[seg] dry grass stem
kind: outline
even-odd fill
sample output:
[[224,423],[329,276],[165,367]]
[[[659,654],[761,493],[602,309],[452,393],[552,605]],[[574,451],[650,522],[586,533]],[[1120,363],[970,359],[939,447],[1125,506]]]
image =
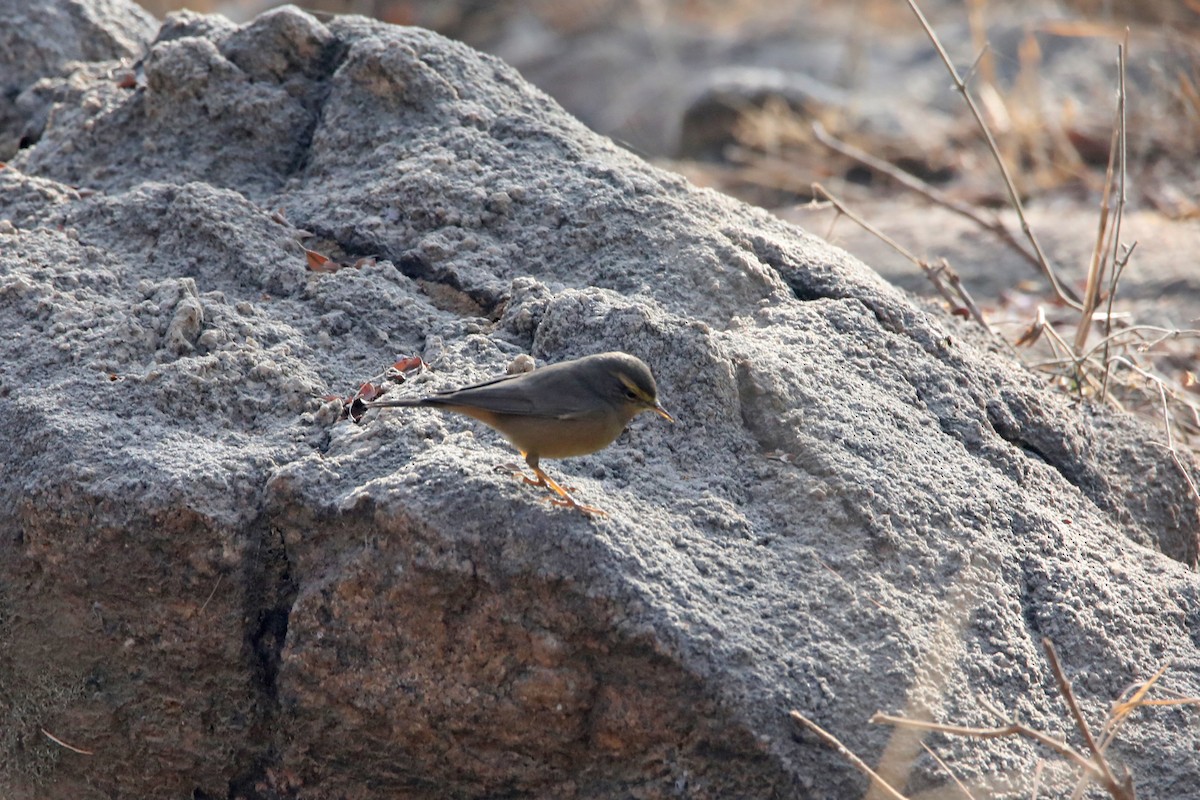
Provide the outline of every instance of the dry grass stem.
[[813,184],[814,195],[824,197],[842,214],[878,238],[921,269],[941,296],[954,307],[964,309],[985,331],[992,332],[981,311],[968,291],[963,285],[960,277],[944,258],[939,265],[934,265],[921,258],[853,212],[841,201],[820,184]]
[[[1090,331],[1094,312],[1099,303],[1105,263],[1107,254],[1111,195],[1113,187],[1113,175],[1120,143],[1121,113],[1122,100],[1119,98],[1110,141],[1109,154],[1100,205],[1100,212],[1097,222],[1097,235],[1089,265],[1083,299],[1084,307],[1081,312],[1076,332],[1075,349],[1080,352],[1085,346]],[[1106,330],[1109,323],[1106,319]]]
[[1114,798],[1124,798],[1123,786],[1118,783],[1113,773],[1095,739],[1074,695],[1071,685],[1062,668],[1055,649],[1049,638],[1043,638],[1042,644],[1060,691],[1092,757],[1091,758],[1095,771],[1099,773],[1101,782]]
[[[1152,687],[1163,677],[1170,664],[1164,664],[1151,678],[1135,688],[1133,696],[1129,700],[1123,701],[1119,698],[1113,704],[1108,717],[1102,727],[1100,747],[1102,751],[1106,751],[1120,729],[1133,711],[1144,705],[1156,705],[1163,704],[1158,701],[1150,701],[1145,699]],[[1169,700],[1162,703],[1178,704],[1190,702],[1191,698]]]
[[94,755],[93,751],[82,749],[71,745],[50,733],[44,728],[39,728],[40,732],[53,742],[58,745],[66,749],[81,755]]
[[1024,247],[1019,238],[997,215],[990,213],[986,216],[976,207],[951,197],[937,188],[893,165],[835,137],[819,122],[819,121],[812,124],[813,134],[818,141],[827,147],[919,194],[935,204],[964,217],[998,238],[1032,265],[1041,270],[1037,255]]
[[844,758],[864,774],[892,800],[909,800],[905,796],[892,787],[863,761],[832,734],[795,710],[791,710],[790,714],[791,718],[812,731],[827,744],[833,748]]
[[1051,285],[1057,297],[1064,303],[1078,310],[1083,308],[1079,298],[1071,289],[1060,282],[1029,223],[1013,179],[1001,154],[997,142],[973,98],[939,39],[914,0],[906,1],[930,40],[975,119],[1001,174],[1011,204],[1019,219],[1022,231],[1035,252],[1039,269]]
[[1161,380],[1156,382],[1160,396],[1164,427],[1167,439],[1166,447],[1173,461],[1188,485],[1193,496],[1200,502],[1200,492],[1191,474],[1191,470],[1184,464],[1175,445],[1172,432],[1171,417],[1169,410],[1166,389]]
[[[1164,664],[1146,681],[1126,689],[1113,704],[1101,730],[1100,753],[1105,752],[1133,711],[1139,708],[1148,706],[1200,705],[1200,698],[1182,696],[1172,692],[1176,697],[1171,699],[1153,700],[1147,698],[1148,694],[1157,684],[1167,671],[1169,664]],[[1075,796],[1081,797],[1085,787],[1082,783],[1076,787]],[[1127,700],[1120,699],[1132,691],[1132,696]]]
[[[1004,98],[997,89],[994,58],[986,39],[986,0],[967,0],[966,9],[976,60],[965,73],[957,69],[915,0],[905,0],[964,101],[999,171],[1019,228],[1007,217],[963,200],[831,133],[839,119],[834,110],[813,110],[818,119],[804,119],[782,102],[767,103],[757,111],[748,110],[736,137],[744,146],[732,149],[732,158],[745,164],[745,171],[761,186],[795,191],[804,172],[819,169],[816,163],[795,164],[796,153],[811,153],[816,142],[989,232],[1042,273],[1052,286],[1052,299],[1037,308],[1037,318],[1016,337],[1000,337],[1006,344],[1015,338],[1015,346],[1038,344],[1051,358],[1028,366],[1049,371],[1053,385],[1081,400],[1099,400],[1116,409],[1150,417],[1158,417],[1160,383],[1176,416],[1166,415],[1174,438],[1167,446],[1192,495],[1200,499],[1188,460],[1180,457],[1180,446],[1194,448],[1200,432],[1200,406],[1189,394],[1194,369],[1177,366],[1185,354],[1173,347],[1144,358],[1137,357],[1165,341],[1196,337],[1195,330],[1159,330],[1160,337],[1147,336],[1155,329],[1122,321],[1113,309],[1120,284],[1139,243],[1122,243],[1128,197],[1129,139],[1128,32],[1106,27],[1102,34],[1118,39],[1116,95],[1103,180],[1082,176],[1102,194],[1081,297],[1060,283],[1026,217],[1017,182],[1002,148],[1018,138],[1013,152],[1032,161],[1032,185],[1045,184],[1046,174],[1068,163],[1081,170],[1087,169],[1064,126],[1053,124],[1027,108],[1045,102],[1040,81],[1041,53],[1036,39],[1028,36],[1020,46],[1020,71],[1011,94],[1028,102],[1024,104]],[[842,214],[918,267],[953,310],[993,332],[983,313],[992,309],[977,302],[950,264],[935,257],[920,258],[859,216],[821,185],[813,185],[813,195],[826,199]],[[1200,119],[1200,91],[1191,75],[1179,75],[1185,117],[1191,108]],[[1098,32],[1085,27],[1058,27],[1056,35],[1093,36]],[[1079,314],[1049,313],[1059,303]]]
[[219,574],[217,579],[214,583],[213,587],[198,613],[203,613],[206,609],[213,598],[223,579],[223,574]]
[[946,763],[926,742],[922,741],[921,746],[932,759],[949,775],[951,779],[965,797],[969,800],[975,800],[974,796],[966,786]]
[[[1114,234],[1113,263],[1108,291],[1108,301],[1104,332],[1106,337],[1111,332],[1111,316],[1112,306],[1120,279],[1136,245],[1136,241],[1118,258],[1115,251],[1120,245],[1120,230],[1126,198],[1127,153],[1126,106],[1125,78],[1126,74],[1125,54],[1128,44],[1128,29],[1124,44],[1118,46],[1118,118],[1116,128],[1118,135],[1117,149],[1120,169],[1118,207]],[[1107,379],[1108,375],[1106,371],[1102,397],[1107,393]],[[1104,362],[1108,362],[1108,351],[1106,347]]]

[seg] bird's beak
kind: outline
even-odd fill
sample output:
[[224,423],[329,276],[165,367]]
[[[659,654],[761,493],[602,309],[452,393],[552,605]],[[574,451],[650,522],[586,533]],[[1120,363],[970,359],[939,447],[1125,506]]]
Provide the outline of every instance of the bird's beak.
[[661,404],[655,402],[651,410],[669,422],[675,423],[674,418],[663,408]]

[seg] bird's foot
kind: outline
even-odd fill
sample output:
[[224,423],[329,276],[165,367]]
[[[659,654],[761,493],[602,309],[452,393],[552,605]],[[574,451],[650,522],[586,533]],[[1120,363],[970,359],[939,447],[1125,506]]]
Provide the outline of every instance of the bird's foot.
[[610,516],[607,512],[600,508],[579,503],[572,497],[568,496],[564,497],[550,497],[546,498],[551,505],[559,507],[576,509],[588,517],[603,518],[607,518]]
[[608,513],[599,508],[579,503],[571,494],[575,490],[562,487],[538,467],[533,467],[538,481],[532,481],[526,477],[526,481],[531,484],[545,486],[559,496],[549,498],[550,503],[556,506],[576,509],[587,516],[604,518],[609,517]]
[[545,488],[557,495],[546,498],[551,505],[567,508],[573,508],[590,517],[607,518],[610,514],[599,508],[580,503],[570,494],[577,490],[573,487],[562,487],[539,468],[534,468],[536,478],[530,478],[517,464],[509,463],[498,465],[494,468],[496,472],[503,472],[519,478],[529,485]]
[[[496,465],[493,472],[508,474],[523,481],[528,485],[542,487],[554,491],[551,485],[559,486],[538,470],[540,474],[537,478],[532,478],[525,474],[523,469],[516,463],[509,462],[504,464]],[[577,491],[576,487],[566,486],[568,487],[558,487],[563,489],[567,492],[573,492]]]

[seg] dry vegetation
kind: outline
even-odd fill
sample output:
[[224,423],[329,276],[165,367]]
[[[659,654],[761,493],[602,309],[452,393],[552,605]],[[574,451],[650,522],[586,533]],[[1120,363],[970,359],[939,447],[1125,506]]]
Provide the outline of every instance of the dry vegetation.
[[[1037,42],[1030,36],[1021,48],[1021,70],[1012,93],[1001,93],[979,22],[980,0],[969,3],[980,56],[967,75],[960,74],[913,0],[906,0],[943,61],[994,162],[995,176],[1020,224],[1016,231],[980,204],[967,202],[903,170],[890,160],[829,132],[841,119],[804,119],[779,102],[748,111],[739,130],[742,147],[733,151],[751,175],[797,175],[796,163],[787,163],[790,151],[811,154],[823,147],[969,219],[1034,265],[1045,281],[1045,294],[1028,325],[1010,340],[1013,347],[1038,348],[1027,364],[1048,374],[1051,384],[1079,398],[1106,403],[1161,420],[1167,449],[1198,499],[1194,457],[1200,432],[1194,356],[1200,331],[1138,324],[1119,312],[1119,283],[1138,246],[1122,238],[1122,219],[1130,193],[1128,91],[1125,83],[1128,31],[1120,37],[1115,109],[1102,173],[1094,168],[1098,143],[1072,129],[1072,108],[1052,117],[1040,112]],[[908,754],[897,766],[884,757],[876,771],[823,728],[793,709],[792,719],[840,753],[871,780],[868,797],[905,800],[900,791],[919,744],[945,772],[955,788],[936,796],[979,797],[980,787],[968,787],[922,739],[930,733],[984,740],[1016,736],[1033,741],[1074,769],[1077,781],[1071,798],[1082,798],[1094,784],[1115,800],[1134,800],[1134,777],[1110,766],[1105,754],[1134,710],[1143,707],[1200,703],[1200,698],[1184,697],[1159,687],[1168,665],[1116,697],[1096,736],[1081,710],[1051,642],[1043,640],[1046,656],[1082,748],[992,711],[1003,723],[991,728],[972,728],[877,712],[870,721],[917,733],[919,738],[900,746]],[[1094,246],[1083,291],[1077,293],[1058,278],[1023,210],[1025,198],[1078,185],[1101,195]],[[818,183],[811,193],[882,238],[921,268],[947,303],[993,335],[999,335],[948,262],[923,260],[886,237]],[[1175,154],[1193,158],[1200,131],[1196,60],[1190,74],[1180,72],[1174,97],[1182,124],[1164,132]],[[1163,3],[1105,3],[1105,10],[1196,33],[1200,7]],[[1073,25],[1069,35],[1112,35],[1115,26]],[[1161,210],[1172,217],[1200,217],[1194,203]],[[1043,761],[1025,783],[1034,799],[1040,793]],[[1048,322],[1047,306],[1054,309],[1057,325]],[[1092,11],[1099,3],[1077,2]]]
[[[1129,115],[1125,76],[1128,41],[1119,3],[1106,3],[1108,16],[1095,22],[1057,23],[1056,35],[1108,37],[1120,64],[1111,99],[1097,98],[1112,123],[1104,137],[1082,120],[1098,116],[1069,102],[1053,109],[1044,101],[1038,39],[1030,32],[1020,46],[1019,71],[1010,91],[1002,89],[984,33],[982,0],[966,4],[979,57],[966,70],[956,67],[915,4],[910,4],[964,101],[973,132],[958,131],[940,151],[906,149],[904,142],[865,135],[835,109],[807,109],[803,116],[781,101],[747,109],[735,132],[740,144],[729,149],[738,181],[821,199],[884,239],[923,271],[954,310],[1021,349],[1029,366],[1046,374],[1051,384],[1076,397],[1101,402],[1148,417],[1164,429],[1164,441],[1195,493],[1192,455],[1200,441],[1200,389],[1194,367],[1200,324],[1178,329],[1138,323],[1120,303],[1120,279],[1136,255],[1137,242],[1122,236],[1122,219],[1130,197],[1172,219],[1200,219],[1200,206],[1184,196],[1170,202],[1152,185],[1133,183],[1130,152],[1137,153],[1136,173],[1151,182],[1157,165],[1194,163],[1200,153],[1200,38],[1195,31],[1200,12],[1170,3],[1128,4],[1139,19],[1169,20],[1176,27],[1161,35],[1175,37],[1194,54],[1189,71],[1179,71],[1166,89],[1170,121]],[[1023,325],[1002,329],[988,320],[1006,309],[1008,297],[974,298],[946,259],[922,259],[877,231],[849,202],[816,181],[835,180],[850,169],[850,163],[966,218],[1027,261],[1043,279],[1041,290],[1013,286],[1013,296],[1036,295]],[[1082,289],[1072,289],[1047,257],[1023,209],[1029,199],[1054,197],[1099,198],[1094,246]],[[925,178],[952,162],[960,176],[953,187],[940,187]],[[1003,202],[1018,222],[1012,226],[994,208]],[[864,195],[851,183],[842,182],[837,194]],[[873,183],[870,192],[892,191]]]
[[[1047,660],[1060,691],[1070,719],[1084,745],[1083,751],[1071,746],[1066,740],[1029,727],[996,710],[994,715],[1006,721],[1001,726],[986,728],[974,728],[933,722],[922,719],[876,713],[869,722],[917,732],[921,736],[931,733],[985,740],[1009,737],[1021,737],[1033,741],[1074,768],[1077,775],[1072,798],[1082,798],[1090,785],[1098,785],[1114,800],[1136,800],[1133,776],[1112,766],[1106,756],[1108,749],[1133,712],[1140,708],[1200,704],[1200,698],[1185,697],[1169,692],[1167,697],[1151,698],[1151,694],[1168,669],[1164,665],[1147,680],[1129,687],[1113,701],[1097,737],[1082,712],[1050,640],[1042,640]],[[886,770],[886,764],[877,771],[871,768],[830,733],[794,709],[790,714],[793,720],[839,752],[870,779],[872,786],[867,798],[886,798],[890,800],[909,800],[892,784],[900,782],[884,776],[885,770],[906,776],[906,764],[897,769]],[[953,782],[959,797],[976,800],[980,787],[969,787],[921,738],[916,740]],[[989,788],[1020,783],[1019,776],[997,776],[989,782]],[[1032,776],[1031,797],[1038,797],[1044,765],[1039,765]],[[939,789],[936,796],[946,796]]]

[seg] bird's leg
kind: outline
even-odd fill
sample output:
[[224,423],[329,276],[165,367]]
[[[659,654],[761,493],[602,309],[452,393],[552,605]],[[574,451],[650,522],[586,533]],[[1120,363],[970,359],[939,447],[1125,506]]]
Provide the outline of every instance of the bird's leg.
[[576,501],[568,491],[562,487],[538,467],[534,465],[533,469],[539,480],[535,481],[523,475],[522,476],[529,484],[547,487],[560,497],[554,498],[548,498],[550,503],[555,506],[574,508],[589,516],[609,517],[608,513],[599,508],[582,504]]
[[522,473],[519,473],[521,478],[530,485],[548,488],[559,494],[577,492],[577,487],[568,486],[564,487],[551,479],[538,467],[534,467],[535,474],[537,475],[537,480],[530,478]]
[[571,487],[564,488],[547,475],[539,466],[536,458],[529,458],[527,454],[522,453],[526,458],[526,462],[534,472],[536,478],[530,478],[516,464],[508,464],[497,466],[496,471],[506,471],[515,476],[520,478],[528,485],[547,488],[558,496],[547,498],[552,505],[577,509],[586,515],[591,516],[609,517],[608,513],[598,508],[579,503],[575,500],[571,494],[575,489]]
[[556,487],[570,493],[577,491],[577,487],[567,486],[562,486],[552,481],[538,467],[533,466],[536,478],[531,478],[524,473],[522,468],[516,463],[509,462],[504,464],[497,464],[492,471],[499,473],[506,473],[531,485],[550,489],[550,482]]

